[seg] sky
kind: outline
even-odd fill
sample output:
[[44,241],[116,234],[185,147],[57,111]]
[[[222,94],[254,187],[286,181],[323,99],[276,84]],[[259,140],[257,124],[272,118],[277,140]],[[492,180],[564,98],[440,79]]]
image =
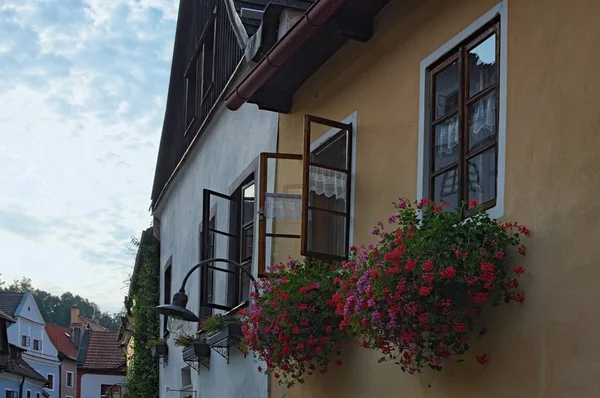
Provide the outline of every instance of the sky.
[[8,282],[23,277],[31,278],[34,287],[56,294],[70,291],[97,303],[103,311],[115,312],[121,309],[134,259],[130,238],[150,226],[149,200],[165,106],[177,11],[178,0],[0,0],[0,279]]

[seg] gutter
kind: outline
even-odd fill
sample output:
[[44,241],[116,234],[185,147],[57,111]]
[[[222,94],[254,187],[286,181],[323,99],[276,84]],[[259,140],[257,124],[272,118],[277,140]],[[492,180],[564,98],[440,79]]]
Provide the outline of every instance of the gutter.
[[226,105],[229,110],[236,111],[256,93],[272,75],[288,61],[304,43],[314,35],[320,27],[324,25],[348,0],[319,0],[310,8],[284,36],[267,54],[242,82],[226,99]]

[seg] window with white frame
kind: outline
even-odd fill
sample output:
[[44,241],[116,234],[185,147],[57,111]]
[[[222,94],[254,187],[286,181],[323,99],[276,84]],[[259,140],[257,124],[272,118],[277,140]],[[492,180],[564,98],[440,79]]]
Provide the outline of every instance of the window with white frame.
[[30,345],[30,336],[22,335],[21,344],[21,346],[25,347],[29,347]]
[[54,375],[52,374],[47,374],[47,378],[48,382],[47,389],[49,390],[53,390],[54,379]]
[[72,388],[73,386],[73,372],[71,372],[67,371],[66,374],[66,381],[65,379],[66,386]]
[[6,389],[5,392],[5,398],[19,398],[18,392],[13,390],[10,390]]
[[42,349],[42,341],[40,340],[34,339],[33,344],[33,349],[37,351],[41,351]]
[[[475,199],[485,208],[495,212],[494,216],[501,216],[503,209],[505,114],[506,52],[503,30],[502,4],[489,12],[452,40],[422,62],[421,117],[419,167],[420,173],[418,191],[419,197],[428,197],[438,202],[449,202],[447,209],[452,210]],[[465,208],[464,215],[469,217],[470,211]]]

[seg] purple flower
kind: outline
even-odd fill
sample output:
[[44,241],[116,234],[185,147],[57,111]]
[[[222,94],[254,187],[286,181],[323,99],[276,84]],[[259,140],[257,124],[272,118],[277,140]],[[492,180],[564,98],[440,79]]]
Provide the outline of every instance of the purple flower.
[[395,223],[397,221],[398,217],[395,215],[388,217],[388,223],[391,224]]
[[368,305],[368,307],[372,307],[375,306],[375,301],[372,297],[371,299],[369,299],[367,303]]

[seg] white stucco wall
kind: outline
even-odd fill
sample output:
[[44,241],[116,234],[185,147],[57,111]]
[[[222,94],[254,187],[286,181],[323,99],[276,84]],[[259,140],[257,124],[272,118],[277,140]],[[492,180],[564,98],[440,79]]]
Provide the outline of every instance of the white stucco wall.
[[[26,350],[23,354],[23,359],[33,368],[45,378],[49,375],[53,375],[54,381],[54,389],[46,389],[52,398],[58,398],[58,383],[60,383],[58,352],[51,342],[45,330],[45,322],[31,293],[26,292],[21,303],[18,308],[15,315],[17,322],[9,326],[7,330],[9,342]],[[42,341],[42,350],[38,351],[34,350],[34,339]],[[30,336],[30,343],[28,347],[22,346],[22,336]]]
[[84,374],[81,378],[81,394],[80,398],[99,398],[101,395],[101,385],[121,385],[125,382],[126,378],[125,376],[103,375],[88,374]]
[[[199,261],[199,227],[202,221],[202,190],[206,188],[229,195],[237,178],[255,161],[258,168],[257,158],[261,152],[276,152],[278,114],[262,111],[253,105],[245,104],[238,112],[227,111],[222,105],[200,141],[155,211],[155,216],[160,219],[161,261],[161,303],[164,299],[163,285],[164,268],[170,258],[172,259],[172,293],[178,290],[185,273]],[[246,358],[236,349],[231,346],[229,363],[214,352],[211,353],[210,370],[202,367],[199,376],[192,368],[192,382],[198,398],[210,397],[227,398],[266,398],[268,393],[268,378],[257,371],[257,364],[250,355]],[[178,392],[166,392],[167,387],[172,390],[181,389],[181,369],[187,366],[182,360],[181,349],[173,345],[173,336],[169,340],[169,355],[167,365],[161,368],[161,397],[180,397]],[[189,298],[188,308],[197,313],[199,309],[198,275],[193,275],[185,288]],[[225,298],[225,274],[215,273],[215,295],[218,302]],[[217,229],[227,230],[229,209],[220,208],[217,204]],[[217,238],[215,255],[226,257],[227,239]],[[256,259],[256,242],[257,232],[255,232],[254,259]],[[255,173],[255,181],[257,189],[259,174]],[[256,275],[256,263],[252,269]]]

